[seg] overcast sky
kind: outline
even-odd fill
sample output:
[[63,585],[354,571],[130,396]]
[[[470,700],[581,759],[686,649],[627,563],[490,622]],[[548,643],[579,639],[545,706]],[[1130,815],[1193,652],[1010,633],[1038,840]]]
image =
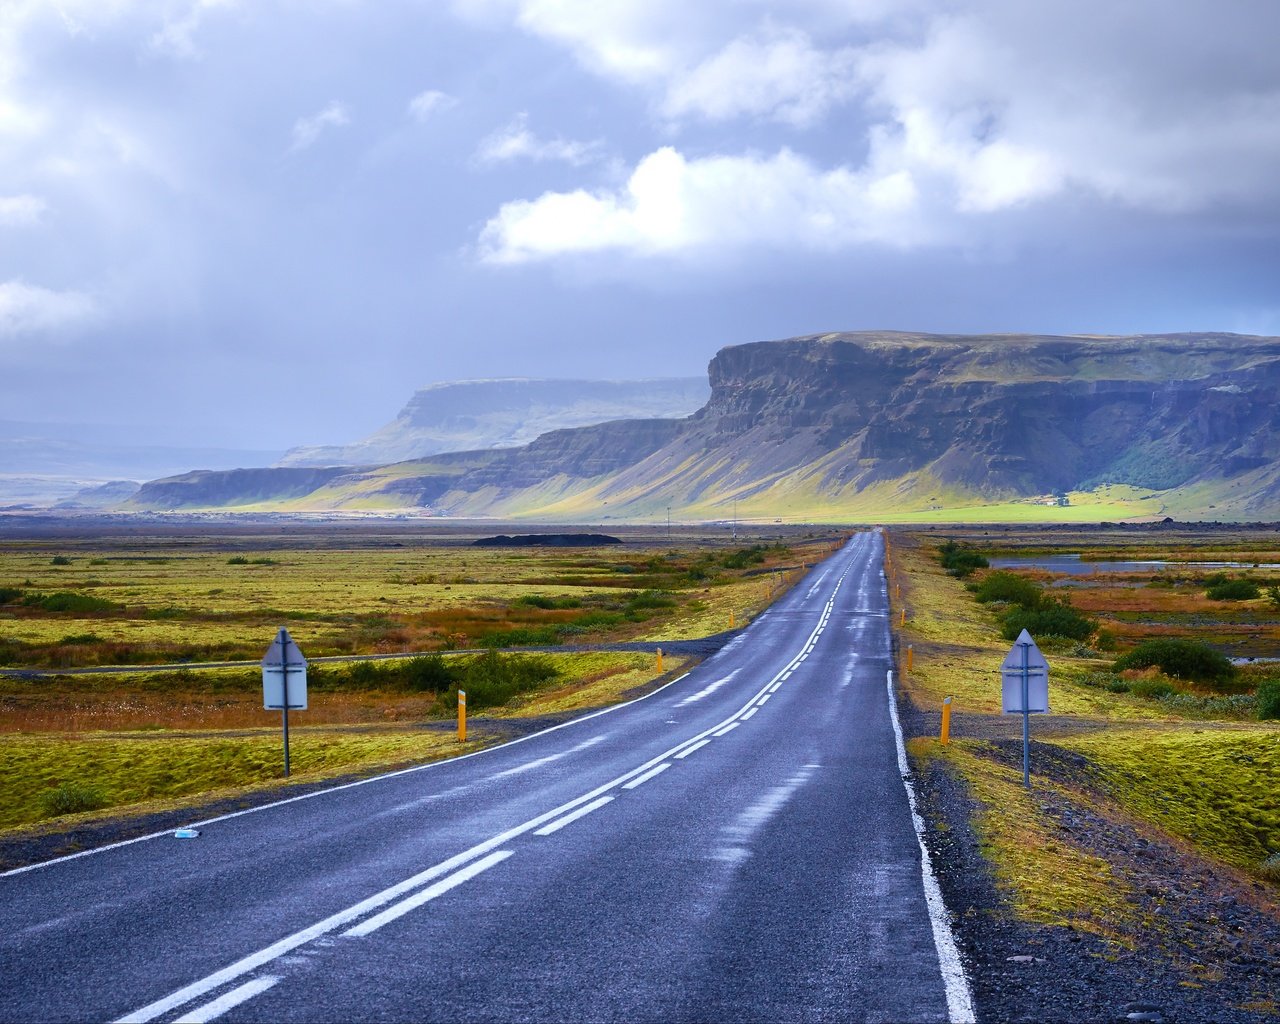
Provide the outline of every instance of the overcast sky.
[[0,4],[0,419],[139,425],[159,441],[267,447],[351,440],[388,421],[417,385],[488,376],[629,377],[698,374],[725,344],[831,330],[1102,332],[1213,330],[1280,334],[1280,5],[1266,0],[989,0],[240,0],[3,0]]

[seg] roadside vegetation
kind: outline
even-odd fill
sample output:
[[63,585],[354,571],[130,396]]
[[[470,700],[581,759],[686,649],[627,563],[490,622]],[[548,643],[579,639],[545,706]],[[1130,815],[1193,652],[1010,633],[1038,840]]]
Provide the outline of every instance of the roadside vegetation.
[[[496,549],[348,530],[290,538],[190,533],[102,540],[0,543],[0,667],[64,668],[105,664],[138,666],[134,673],[0,678],[0,731],[6,735],[0,762],[0,830],[181,806],[281,784],[280,714],[261,709],[261,674],[255,667],[149,673],[150,664],[188,660],[258,660],[279,625],[287,626],[307,656],[422,652],[413,658],[309,665],[310,709],[291,714],[291,784],[388,769],[476,749],[554,718],[635,697],[689,669],[690,659],[644,653],[593,651],[590,647],[620,640],[693,639],[744,625],[830,549],[833,537],[730,544],[718,537],[581,549]],[[458,690],[466,690],[471,721],[465,749],[455,739]],[[549,645],[582,646],[580,653],[505,653],[502,649]]]
[[[973,825],[1011,906],[1024,920],[1090,929],[1132,942],[1142,921],[1109,898],[1126,884],[1089,860],[1099,854],[1045,814],[1034,793],[1049,790],[1085,815],[1096,813],[1136,822],[1226,869],[1245,872],[1260,884],[1280,884],[1280,664],[1280,628],[1271,594],[1280,584],[1280,549],[1264,531],[1183,533],[1154,541],[1142,536],[991,528],[948,536],[940,532],[895,533],[890,574],[895,620],[907,613],[897,632],[902,686],[918,709],[936,713],[944,696],[953,696],[952,743],[947,748],[924,736],[911,744],[918,765],[943,762],[963,781],[979,807]],[[1017,721],[1000,714],[998,665],[1021,628],[1028,628],[1050,660],[1050,714],[1033,720],[1032,794],[1022,791]],[[1046,565],[1002,568],[976,564],[1019,556],[1049,559]],[[955,573],[956,551],[968,551],[971,571]],[[1198,568],[1197,562],[1239,563],[1233,572]],[[1079,556],[1057,569],[1052,555]],[[1099,890],[1081,872],[1105,882]],[[1135,567],[1142,560],[1168,563]]]

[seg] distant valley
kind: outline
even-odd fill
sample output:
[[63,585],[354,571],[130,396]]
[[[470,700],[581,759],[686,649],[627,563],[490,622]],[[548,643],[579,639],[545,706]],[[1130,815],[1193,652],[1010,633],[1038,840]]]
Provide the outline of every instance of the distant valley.
[[[669,507],[685,518],[874,519],[1113,519],[1143,516],[1252,520],[1280,518],[1280,339],[1224,334],[1093,337],[928,335],[894,331],[826,334],[726,347],[709,364],[710,399],[690,417],[648,416],[549,431],[521,447],[447,452],[422,459],[370,466],[308,466],[322,455],[294,452],[286,465],[271,469],[189,473],[147,483],[127,506],[135,509],[396,510],[451,516],[491,516],[556,521],[653,518]],[[414,402],[381,441],[363,441],[356,450],[371,451],[413,428]],[[484,428],[504,422],[499,408]]]

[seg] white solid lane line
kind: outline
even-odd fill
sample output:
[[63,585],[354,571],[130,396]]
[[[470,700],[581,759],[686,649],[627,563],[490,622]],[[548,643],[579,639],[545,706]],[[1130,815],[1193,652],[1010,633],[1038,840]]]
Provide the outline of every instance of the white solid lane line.
[[345,937],[357,938],[365,936],[392,921],[434,899],[512,856],[513,851],[498,851],[473,863],[379,913],[343,933]]
[[206,1024],[239,1005],[269,989],[282,979],[277,976],[262,976],[240,985],[214,1000],[185,1014],[176,1020],[173,1024]]
[[548,836],[612,801],[614,797],[606,796],[594,801],[535,831],[534,834],[538,836]]
[[624,784],[622,788],[628,790],[634,789],[660,774],[672,766],[670,762],[664,762],[642,775]]
[[683,759],[710,743],[710,739],[704,739],[686,748],[674,756],[678,759]]

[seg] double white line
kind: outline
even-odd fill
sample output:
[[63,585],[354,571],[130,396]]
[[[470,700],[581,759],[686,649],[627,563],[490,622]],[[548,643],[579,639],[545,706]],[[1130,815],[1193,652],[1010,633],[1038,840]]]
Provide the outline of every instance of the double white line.
[[[620,776],[576,798],[486,840],[356,904],[272,944],[119,1019],[115,1024],[145,1024],[267,965],[303,945],[344,928],[343,937],[360,938],[501,863],[515,852],[498,848],[529,832],[545,837],[614,800],[609,791],[633,789],[671,767],[671,759],[682,759],[754,715],[781,683],[804,661],[826,626],[844,578],[843,574],[801,651],[734,714]],[[280,978],[262,975],[185,1014],[182,1020],[208,1021],[272,987]]]

